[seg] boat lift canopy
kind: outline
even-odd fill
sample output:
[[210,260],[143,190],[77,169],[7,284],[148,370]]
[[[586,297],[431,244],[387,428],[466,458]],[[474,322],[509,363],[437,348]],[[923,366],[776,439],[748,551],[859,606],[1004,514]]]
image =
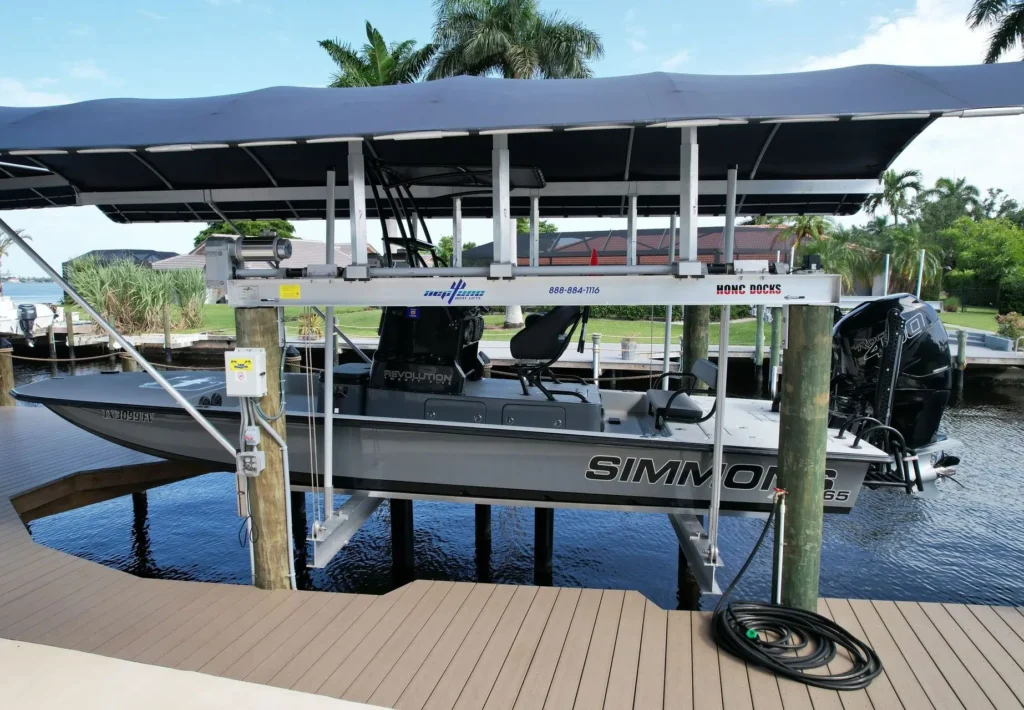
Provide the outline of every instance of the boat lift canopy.
[[[937,68],[868,66],[777,76],[704,76],[661,73],[605,79],[526,81],[461,77],[417,84],[359,89],[275,88],[231,96],[172,100],[111,99],[47,108],[0,108],[0,210],[94,204],[117,223],[278,218],[327,220],[326,265],[300,277],[281,273],[222,275],[230,303],[235,306],[327,305],[325,331],[333,352],[333,305],[427,305],[470,291],[477,304],[740,304],[839,304],[838,276],[800,275],[733,265],[732,234],[736,214],[853,214],[877,187],[877,180],[910,141],[937,118],[1024,114],[1024,63],[997,65]],[[365,220],[376,216],[377,199],[367,201],[366,165],[406,175],[419,218],[453,216],[455,265],[445,269],[378,269],[368,265]],[[539,217],[627,216],[629,227],[626,266],[537,267]],[[677,526],[680,544],[711,572],[721,563],[716,546],[722,479],[722,415],[716,417],[708,532]],[[637,216],[679,214],[678,254],[663,268],[636,263]],[[461,217],[492,217],[494,234],[491,266],[461,268]],[[712,274],[697,261],[697,215],[726,215],[724,269]],[[208,432],[221,435],[72,289],[77,299]],[[350,219],[353,263],[342,271],[333,266],[335,218]],[[329,513],[314,544],[335,551],[346,534],[346,516]],[[519,266],[511,219],[523,215],[531,219],[530,266]],[[324,500],[332,501],[332,416],[324,417]],[[2,219],[0,228],[51,275],[70,288]],[[728,358],[721,358],[717,382],[718,411],[724,411]],[[729,309],[722,308],[720,342],[729,343]],[[325,367],[324,389],[333,393],[333,368]]]

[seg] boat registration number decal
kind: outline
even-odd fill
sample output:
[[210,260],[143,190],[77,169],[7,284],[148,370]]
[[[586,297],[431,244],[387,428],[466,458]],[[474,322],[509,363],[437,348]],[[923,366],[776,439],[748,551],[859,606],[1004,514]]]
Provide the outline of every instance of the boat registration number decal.
[[153,423],[153,412],[144,412],[129,410],[115,410],[107,409],[103,411],[103,419],[122,421],[137,423]]

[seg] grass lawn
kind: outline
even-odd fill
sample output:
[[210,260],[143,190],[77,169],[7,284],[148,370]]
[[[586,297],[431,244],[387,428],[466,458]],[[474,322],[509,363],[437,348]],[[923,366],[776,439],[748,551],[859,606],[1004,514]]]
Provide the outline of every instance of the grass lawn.
[[964,312],[949,313],[945,312],[941,313],[941,320],[948,326],[958,326],[996,332],[998,327],[995,318],[998,312],[993,308],[977,308],[973,307]]

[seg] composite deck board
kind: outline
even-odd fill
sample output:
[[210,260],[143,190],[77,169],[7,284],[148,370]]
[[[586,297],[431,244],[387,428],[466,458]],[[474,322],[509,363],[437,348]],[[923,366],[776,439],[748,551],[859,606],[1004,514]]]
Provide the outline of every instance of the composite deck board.
[[[301,689],[386,707],[509,710],[584,708],[770,710],[916,710],[920,708],[1024,708],[1024,614],[1016,608],[834,599],[822,600],[818,610],[873,646],[883,661],[884,671],[866,691],[836,694],[773,675],[723,653],[713,642],[709,613],[662,610],[636,592],[417,581],[382,596],[299,591],[270,592],[238,585],[140,578],[36,544],[9,499],[81,472],[155,461],[80,431],[41,408],[0,408],[0,590],[0,636],[259,683]],[[52,450],[37,445],[40,430],[63,445]],[[828,667],[832,672],[848,669],[850,660],[841,652]]]

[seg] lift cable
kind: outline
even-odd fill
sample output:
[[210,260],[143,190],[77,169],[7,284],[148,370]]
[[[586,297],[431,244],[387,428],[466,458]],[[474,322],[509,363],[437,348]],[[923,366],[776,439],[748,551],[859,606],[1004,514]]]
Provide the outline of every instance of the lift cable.
[[[717,604],[714,613],[713,626],[716,643],[734,656],[784,677],[813,686],[838,691],[858,690],[867,687],[882,670],[881,660],[871,648],[831,620],[818,614],[790,607],[754,601],[726,601],[757,554],[775,518],[779,503],[777,498],[760,536],[746,561]],[[839,647],[846,649],[854,667],[846,672],[817,675],[809,671],[824,667],[835,658]]]

